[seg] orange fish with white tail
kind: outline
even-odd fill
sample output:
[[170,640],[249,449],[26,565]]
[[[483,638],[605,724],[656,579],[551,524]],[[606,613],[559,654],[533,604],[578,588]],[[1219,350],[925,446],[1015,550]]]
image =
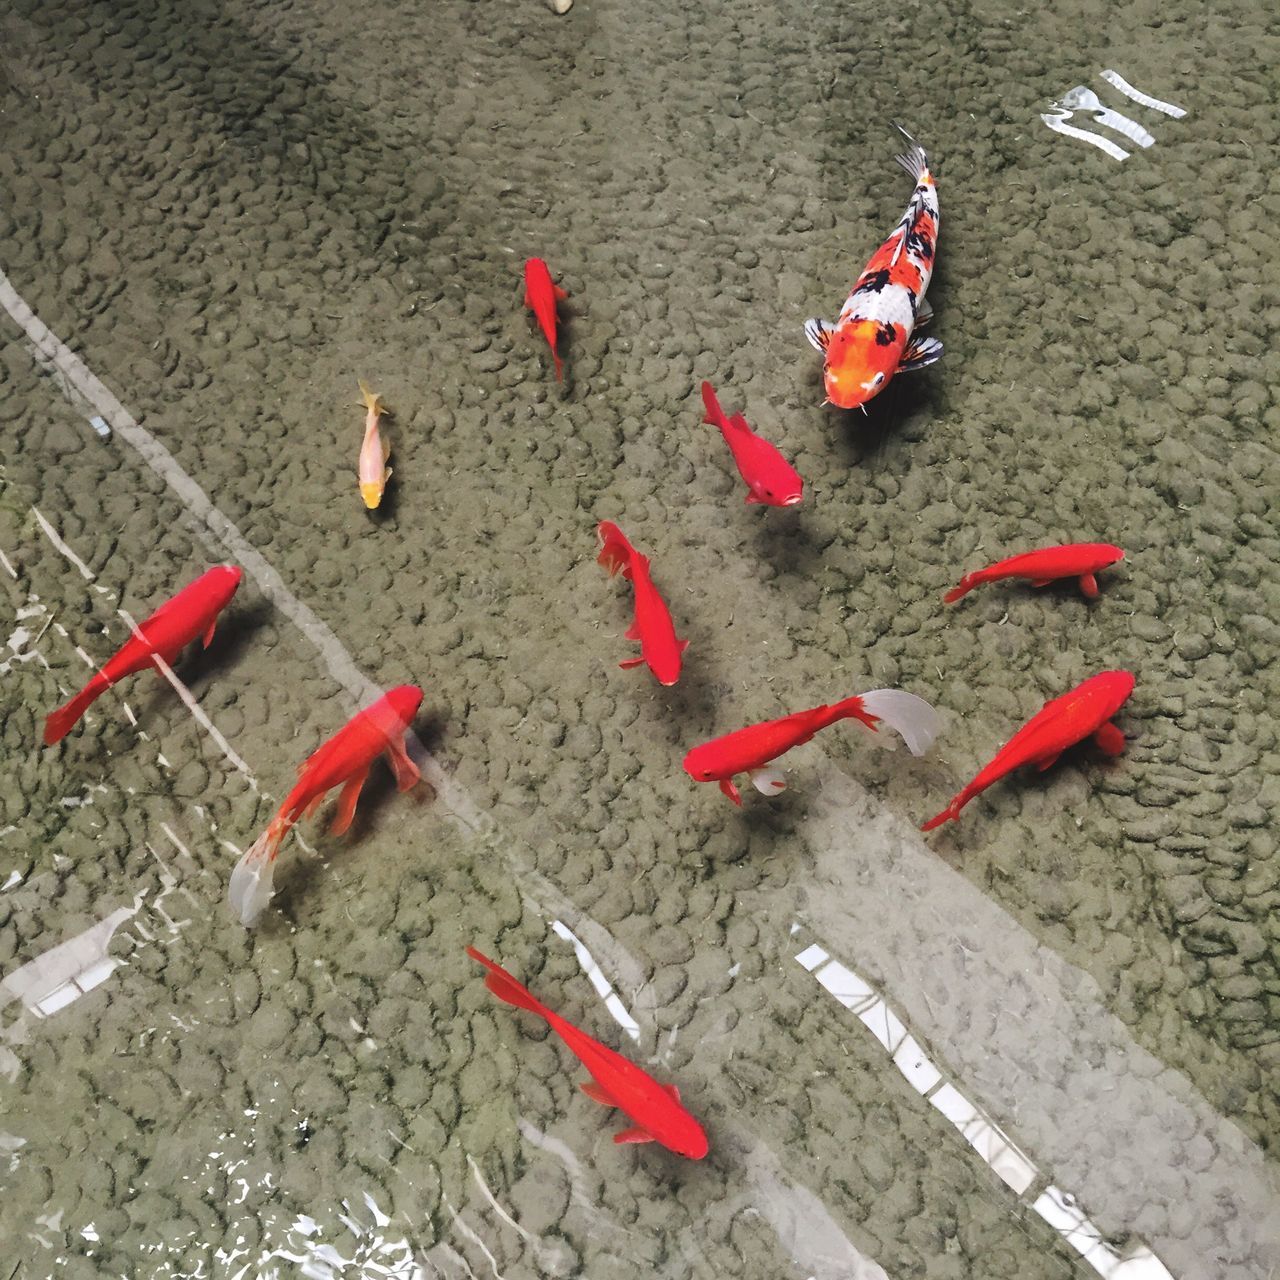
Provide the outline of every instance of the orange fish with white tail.
[[895,160],[917,184],[902,219],[867,264],[850,293],[834,326],[816,318],[806,321],[804,328],[810,343],[824,355],[824,383],[828,402],[845,410],[862,407],[885,388],[896,373],[924,368],[940,359],[944,348],[938,339],[917,337],[914,331],[932,319],[932,309],[925,296],[932,274],[941,219],[936,186],[925,151],[898,125],[911,148]]
[[350,827],[361,790],[378,755],[385,756],[394,773],[399,791],[406,791],[419,781],[421,773],[405,751],[404,736],[418,710],[424,693],[420,688],[405,685],[393,689],[369,707],[359,712],[300,766],[298,781],[265,831],[243,855],[232,872],[229,890],[229,903],[242,924],[251,928],[257,921],[273,894],[274,863],[283,840],[296,821],[312,813],[332,788],[342,786],[338,809],[331,827],[332,834],[341,835]]
[[597,527],[601,545],[598,560],[612,577],[620,571],[632,582],[635,596],[633,622],[625,638],[641,642],[641,655],[625,660],[619,664],[624,670],[647,664],[655,678],[665,686],[674,685],[680,677],[683,655],[690,642],[677,637],[669,609],[653,582],[648,558],[638,552],[615,523],[603,520]]
[[921,756],[929,750],[941,727],[936,710],[920,697],[902,690],[886,689],[873,691],[739,730],[689,750],[683,762],[686,772],[698,782],[718,781],[720,790],[736,804],[741,805],[741,796],[732,779],[739,774],[748,773],[755,788],[764,794],[776,794],[787,787],[781,770],[769,768],[770,763],[790,750],[811,740],[817,732],[843,719],[854,718],[875,732],[882,723],[897,731],[913,755]]
[[943,596],[946,603],[954,603],[980,584],[1012,578],[1028,579],[1033,587],[1044,587],[1053,581],[1065,578],[1077,578],[1082,594],[1088,599],[1095,599],[1099,593],[1096,573],[1124,559],[1124,550],[1111,544],[1079,543],[1043,548],[1013,556],[964,576],[958,585]]
[[537,1000],[528,989],[494,961],[468,945],[466,954],[487,968],[486,987],[502,1001],[541,1016],[581,1062],[592,1077],[592,1083],[579,1086],[594,1101],[620,1110],[633,1122],[633,1126],[614,1135],[615,1144],[656,1142],[679,1155],[696,1160],[703,1158],[710,1148],[703,1128],[681,1103],[677,1087],[661,1084],[641,1068],[587,1034]]
[[1052,766],[1066,749],[1090,737],[1105,754],[1115,756],[1124,751],[1125,735],[1111,720],[1135,688],[1135,677],[1125,670],[1108,670],[1095,675],[1067,693],[1049,702],[1002,747],[991,762],[958,794],[942,812],[923,824],[922,830],[929,831],[950,820],[955,820],[968,802],[1014,770],[1033,763],[1041,772]]
[[47,717],[43,737],[45,745],[53,745],[66,736],[97,698],[121,679],[146,668],[157,669],[157,657],[172,666],[181,650],[201,635],[206,649],[212,640],[219,615],[231,600],[242,578],[242,570],[236,566],[220,565],[209,570],[137,625],[133,635],[73,699]]
[[390,455],[390,445],[382,437],[380,431],[380,419],[391,414],[381,396],[371,391],[363,381],[358,382],[366,414],[364,434],[358,460],[358,482],[361,495],[367,509],[373,510],[378,508],[382,500],[387,482],[393,474],[392,469],[386,465]]

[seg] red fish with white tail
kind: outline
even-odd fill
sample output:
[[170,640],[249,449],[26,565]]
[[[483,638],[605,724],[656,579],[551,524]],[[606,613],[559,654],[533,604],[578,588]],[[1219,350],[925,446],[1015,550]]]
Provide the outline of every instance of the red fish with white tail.
[[568,298],[566,291],[553,283],[547,264],[541,258],[530,258],[525,263],[524,274],[525,285],[524,304],[532,310],[543,334],[551,349],[557,382],[562,380],[562,361],[557,349],[557,303]]
[[145,668],[157,668],[156,658],[172,666],[181,650],[201,635],[206,649],[212,640],[219,615],[231,600],[242,578],[242,570],[236,566],[220,565],[209,570],[137,625],[133,635],[73,699],[47,717],[43,736],[45,745],[53,745],[65,737],[99,696],[120,680]]
[[691,749],[684,759],[684,769],[699,782],[717,781],[721,791],[739,806],[742,798],[732,778],[746,772],[759,792],[775,795],[787,785],[780,770],[768,768],[771,762],[793,748],[811,740],[817,732],[840,720],[854,718],[874,732],[882,722],[898,732],[914,756],[926,754],[940,730],[940,720],[933,706],[915,695],[901,690],[888,689],[871,691],[836,702],[745,728]]
[[358,482],[361,495],[367,509],[373,510],[378,508],[382,500],[387,482],[392,477],[392,469],[386,465],[390,455],[390,445],[382,437],[380,431],[380,419],[391,414],[381,396],[371,391],[363,381],[358,382],[366,414],[364,434],[358,460]]
[[606,1106],[619,1109],[632,1121],[634,1126],[614,1135],[614,1143],[657,1143],[678,1154],[697,1161],[705,1156],[710,1146],[701,1126],[682,1104],[676,1086],[662,1084],[617,1052],[600,1043],[537,1000],[528,989],[494,961],[468,945],[466,954],[487,968],[486,987],[502,1001],[541,1016],[581,1062],[594,1082],[580,1086],[585,1095]]
[[1049,702],[1002,747],[991,762],[951,801],[947,808],[924,824],[922,830],[929,831],[956,817],[969,801],[1016,769],[1033,763],[1041,772],[1052,766],[1066,749],[1090,737],[1105,754],[1115,756],[1123,752],[1125,741],[1123,733],[1111,720],[1130,695],[1135,685],[1135,676],[1124,670],[1110,670],[1091,677],[1069,692]]
[[690,642],[678,638],[668,607],[652,581],[649,559],[638,552],[614,522],[604,521],[597,526],[601,547],[597,561],[607,569],[611,577],[620,571],[633,585],[635,598],[633,622],[625,638],[641,642],[641,655],[621,662],[620,668],[630,669],[646,663],[655,678],[665,686],[674,685],[680,677],[683,654]]
[[405,751],[404,736],[418,710],[424,693],[420,688],[405,685],[393,689],[369,707],[360,711],[299,767],[299,779],[264,832],[243,855],[232,872],[229,890],[229,903],[245,927],[254,926],[273,894],[274,863],[283,840],[296,821],[312,813],[332,788],[343,786],[331,832],[340,836],[350,827],[362,788],[376,759],[383,755],[394,772],[399,790],[406,791],[419,781],[421,773]]
[[1012,578],[1028,579],[1033,587],[1041,588],[1058,579],[1077,577],[1082,594],[1089,599],[1097,598],[1099,591],[1096,574],[1124,558],[1124,552],[1118,546],[1102,543],[1081,543],[1054,546],[1016,555],[964,576],[958,586],[947,592],[943,599],[947,603],[953,603],[981,584]]
[[701,391],[706,413],[704,423],[716,426],[721,432],[731,451],[740,475],[749,488],[745,503],[789,507],[799,503],[803,496],[803,480],[775,446],[754,433],[741,413],[726,416],[710,383],[703,381]]
[[936,186],[925,151],[898,125],[911,147],[907,153],[896,157],[897,162],[917,184],[902,219],[867,264],[850,293],[834,326],[818,319],[809,319],[803,328],[811,344],[824,355],[824,382],[828,403],[847,409],[862,407],[885,388],[896,373],[924,368],[941,358],[943,347],[938,339],[917,337],[914,331],[932,319],[932,309],[925,296],[932,274],[941,219]]

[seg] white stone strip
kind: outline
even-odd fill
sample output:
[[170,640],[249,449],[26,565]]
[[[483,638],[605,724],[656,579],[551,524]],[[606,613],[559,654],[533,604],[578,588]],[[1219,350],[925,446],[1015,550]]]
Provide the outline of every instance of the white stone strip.
[[1151,97],[1138,90],[1130,84],[1114,70],[1106,69],[1099,73],[1101,77],[1122,93],[1139,104],[1176,118],[1182,118],[1187,114],[1186,110],[1173,104]]
[[615,1020],[636,1043],[640,1041],[640,1027],[626,1008],[603,973],[600,966],[587,948],[561,920],[555,920],[552,925],[553,932],[572,945],[580,965]]

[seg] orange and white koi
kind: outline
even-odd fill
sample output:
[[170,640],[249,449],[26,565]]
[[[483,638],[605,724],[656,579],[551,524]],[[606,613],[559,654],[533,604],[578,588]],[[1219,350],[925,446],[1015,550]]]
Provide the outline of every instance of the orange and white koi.
[[730,449],[740,474],[748,487],[745,503],[789,507],[799,503],[803,496],[803,480],[777,448],[752,431],[742,413],[726,416],[710,383],[704,380],[701,390],[706,415],[703,423],[717,426]]
[[598,527],[601,546],[597,561],[613,576],[620,571],[632,582],[635,596],[633,624],[626,633],[626,639],[641,642],[641,656],[625,660],[619,664],[622,669],[630,669],[646,663],[657,680],[665,686],[675,685],[680,676],[683,654],[690,642],[678,638],[668,607],[653,582],[648,558],[639,553],[614,522],[602,521]]
[[368,510],[377,509],[383,497],[386,484],[394,472],[386,464],[390,455],[390,445],[382,439],[379,428],[380,417],[391,415],[381,396],[371,391],[362,380],[358,383],[362,398],[362,405],[366,410],[364,435],[358,461],[358,480],[360,492]]
[[969,801],[1017,768],[1033,763],[1041,772],[1050,768],[1065,750],[1089,737],[1106,755],[1119,755],[1125,747],[1125,735],[1111,720],[1133,691],[1136,679],[1129,671],[1108,670],[1091,677],[1067,693],[1049,702],[1008,740],[992,760],[941,812],[922,825],[922,830],[929,831],[950,820],[955,820]]
[[157,657],[171,666],[182,649],[200,635],[206,649],[212,640],[219,615],[231,600],[242,578],[242,570],[236,566],[220,565],[209,570],[161,606],[136,627],[133,635],[73,699],[47,716],[43,737],[45,745],[53,745],[65,737],[99,696],[122,678],[149,667],[157,669]]
[[936,186],[925,151],[898,125],[911,147],[895,160],[916,183],[908,208],[894,230],[869,261],[849,294],[834,326],[816,318],[806,321],[804,329],[811,344],[825,356],[824,381],[828,402],[845,410],[862,407],[885,387],[896,373],[924,368],[941,358],[943,347],[938,339],[915,337],[915,330],[932,319],[932,309],[925,297],[934,265],[940,218]]
[[397,686],[354,717],[299,766],[299,779],[264,832],[242,856],[231,874],[228,902],[246,928],[254,925],[272,897],[274,864],[284,838],[295,823],[313,812],[332,788],[343,786],[331,831],[340,836],[350,827],[362,788],[378,755],[385,756],[395,775],[399,791],[406,791],[419,781],[421,773],[405,751],[404,736],[421,703],[423,692],[418,686]]
[[539,1015],[578,1058],[591,1076],[592,1083],[579,1086],[593,1101],[621,1110],[632,1122],[632,1126],[614,1135],[615,1144],[656,1142],[677,1154],[696,1160],[704,1158],[710,1147],[702,1126],[682,1104],[677,1086],[662,1084],[620,1054],[590,1036],[540,1002],[529,990],[498,964],[469,945],[466,954],[487,968],[486,987],[503,1002]]
[[882,722],[898,732],[913,755],[920,756],[928,752],[940,729],[939,715],[929,703],[910,692],[883,688],[735,731],[689,750],[683,761],[686,772],[698,782],[717,781],[722,792],[736,804],[741,805],[741,796],[732,779],[736,774],[747,773],[758,791],[769,796],[785,789],[787,783],[780,770],[766,767],[784,753],[811,740],[820,730],[843,719],[854,718],[874,732]]

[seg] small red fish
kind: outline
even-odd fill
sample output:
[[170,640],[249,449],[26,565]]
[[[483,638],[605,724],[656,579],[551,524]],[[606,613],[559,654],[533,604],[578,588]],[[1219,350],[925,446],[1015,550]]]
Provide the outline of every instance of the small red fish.
[[221,565],[213,568],[191,583],[142,622],[131,637],[74,698],[47,717],[43,737],[45,745],[53,745],[66,736],[97,697],[120,680],[145,668],[156,667],[156,656],[172,667],[181,650],[198,636],[203,636],[204,648],[208,647],[214,635],[218,616],[232,598],[242,578],[242,570],[236,566]]
[[655,1141],[677,1154],[696,1160],[705,1157],[710,1146],[701,1125],[681,1104],[678,1089],[673,1085],[662,1085],[629,1060],[600,1043],[542,1004],[515,977],[470,945],[465,952],[489,970],[485,984],[498,999],[541,1016],[582,1063],[594,1081],[580,1086],[586,1095],[601,1104],[621,1110],[635,1126],[614,1135],[614,1143],[643,1143]]
[[771,761],[809,740],[822,729],[842,719],[855,718],[874,732],[881,721],[899,732],[913,755],[922,756],[932,744],[941,725],[935,709],[918,696],[899,690],[876,690],[742,729],[691,749],[684,759],[684,768],[697,782],[718,781],[720,790],[739,806],[742,798],[731,778],[740,773],[748,773],[757,789],[764,794],[776,794],[787,785],[779,770],[765,768]]
[[547,264],[541,258],[529,258],[524,267],[525,291],[524,304],[533,310],[542,332],[552,351],[557,381],[562,380],[562,362],[557,351],[557,320],[556,303],[567,298],[567,292],[552,282]]
[[946,821],[956,819],[967,803],[990,786],[1016,769],[1032,763],[1042,772],[1054,764],[1063,751],[1090,736],[1104,753],[1113,756],[1122,753],[1125,743],[1124,734],[1110,721],[1130,695],[1135,685],[1135,677],[1126,670],[1109,670],[1089,678],[1068,693],[1050,701],[1001,748],[994,758],[951,802],[943,811],[924,824],[922,830],[932,830]]
[[728,418],[724,413],[710,383],[703,381],[701,391],[706,413],[704,423],[718,427],[730,448],[739,471],[749,490],[745,500],[747,504],[763,504],[784,507],[794,506],[803,499],[803,481],[799,474],[786,460],[777,448],[753,432],[740,412]]
[[615,523],[603,520],[597,528],[601,544],[598,560],[613,577],[620,569],[633,584],[635,596],[633,623],[625,638],[642,643],[641,655],[619,663],[621,669],[630,669],[645,663],[663,686],[673,686],[680,677],[683,654],[690,642],[678,638],[668,609],[652,580],[649,561],[635,549]]
[[333,787],[342,786],[338,809],[331,827],[332,835],[342,835],[350,827],[362,788],[377,757],[383,754],[394,772],[400,792],[418,783],[421,773],[405,751],[404,736],[422,701],[423,690],[409,685],[394,688],[369,707],[360,711],[299,767],[299,778],[266,830],[244,854],[232,871],[228,901],[246,928],[255,924],[273,893],[274,863],[283,839],[298,820],[313,813]]
[[1080,588],[1086,598],[1093,599],[1099,595],[1096,573],[1124,558],[1124,552],[1118,546],[1102,543],[1078,543],[1043,548],[1011,557],[964,576],[958,586],[946,593],[944,602],[954,603],[975,587],[984,583],[1015,577],[1028,579],[1033,587],[1042,587],[1059,578],[1078,577]]

